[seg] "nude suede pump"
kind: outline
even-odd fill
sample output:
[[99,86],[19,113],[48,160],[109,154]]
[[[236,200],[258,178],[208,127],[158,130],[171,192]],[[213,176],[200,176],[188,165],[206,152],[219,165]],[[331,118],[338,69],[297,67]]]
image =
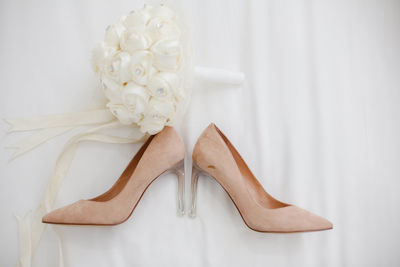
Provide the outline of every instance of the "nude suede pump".
[[55,210],[49,213],[42,218],[43,223],[75,225],[116,225],[125,221],[130,217],[142,196],[151,183],[162,174],[170,170],[174,172],[178,178],[178,212],[183,214],[184,208],[183,204],[184,174],[183,162],[185,151],[183,142],[175,130],[170,127],[165,127],[162,131],[156,135],[150,137],[135,155],[113,187],[103,194],[95,198],[87,200],[81,200],[69,205]]
[[204,174],[215,178],[226,191],[236,206],[246,225],[253,230],[261,232],[278,232],[282,233],[316,231],[332,229],[332,224],[327,220],[298,207],[281,202],[269,195],[254,176],[242,158],[227,138],[214,124],[210,124],[199,137],[192,154],[193,160],[192,183],[192,200],[189,214],[195,217],[196,209],[196,195],[198,179],[199,175]]

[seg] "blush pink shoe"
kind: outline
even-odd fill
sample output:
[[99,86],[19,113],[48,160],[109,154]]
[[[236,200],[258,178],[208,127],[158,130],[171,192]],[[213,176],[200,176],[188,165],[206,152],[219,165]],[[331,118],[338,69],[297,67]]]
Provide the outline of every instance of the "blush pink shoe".
[[147,189],[154,180],[167,171],[173,171],[178,176],[178,213],[184,214],[184,165],[183,163],[185,150],[183,142],[175,130],[170,127],[165,127],[161,132],[156,135],[150,137],[133,158],[113,187],[103,194],[95,198],[87,200],[81,200],[69,205],[55,210],[45,215],[41,220],[45,223],[56,224],[79,225],[116,225],[124,222],[130,217],[142,196]]
[[205,174],[215,178],[226,191],[236,206],[245,223],[250,229],[261,232],[279,232],[283,233],[315,231],[333,229],[332,223],[325,219],[301,208],[278,201],[267,193],[252,173],[242,158],[227,138],[214,124],[210,124],[204,131],[198,139],[193,151],[192,194],[191,206],[189,215],[193,217],[196,213],[196,195],[198,179],[199,175]]

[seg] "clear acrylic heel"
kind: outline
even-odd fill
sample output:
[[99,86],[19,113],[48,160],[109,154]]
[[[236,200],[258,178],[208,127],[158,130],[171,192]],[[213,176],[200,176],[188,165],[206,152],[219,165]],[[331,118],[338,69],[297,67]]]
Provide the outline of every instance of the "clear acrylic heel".
[[204,173],[198,166],[193,163],[192,169],[191,184],[191,198],[189,212],[189,216],[193,218],[196,217],[196,209],[197,195],[198,179],[200,175]]
[[171,169],[172,172],[176,174],[178,182],[178,186],[177,209],[177,213],[179,216],[183,216],[185,212],[184,202],[184,198],[185,194],[184,195],[185,187],[185,175],[184,164],[184,160],[182,160]]

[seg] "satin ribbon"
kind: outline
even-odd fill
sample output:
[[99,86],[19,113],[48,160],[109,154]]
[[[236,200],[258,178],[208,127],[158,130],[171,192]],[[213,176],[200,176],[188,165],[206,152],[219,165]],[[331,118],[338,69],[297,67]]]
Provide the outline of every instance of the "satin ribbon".
[[39,145],[78,126],[105,123],[115,120],[115,118],[108,109],[98,109],[93,110],[52,115],[40,116],[29,118],[5,119],[6,122],[10,124],[11,127],[7,130],[8,133],[20,131],[40,130],[38,132],[15,144],[6,147],[16,149],[15,153],[11,156],[10,161],[34,148]]
[[[34,254],[38,246],[46,225],[42,223],[42,217],[52,209],[63,180],[70,166],[80,142],[87,141],[94,141],[98,142],[119,144],[124,143],[134,143],[144,141],[147,137],[136,127],[129,126],[132,131],[131,136],[126,137],[104,134],[100,131],[125,127],[106,109],[95,110],[30,118],[10,119],[5,120],[12,125],[8,132],[38,130],[40,131],[12,146],[17,149],[11,159],[21,155],[56,136],[79,126],[97,124],[88,129],[70,138],[57,158],[55,166],[39,206],[33,213],[30,211],[23,217],[17,217],[19,233],[19,257],[17,266],[24,267],[30,267],[32,263]],[[60,237],[55,226],[53,228],[57,236],[59,252],[59,266],[63,266],[62,246]]]

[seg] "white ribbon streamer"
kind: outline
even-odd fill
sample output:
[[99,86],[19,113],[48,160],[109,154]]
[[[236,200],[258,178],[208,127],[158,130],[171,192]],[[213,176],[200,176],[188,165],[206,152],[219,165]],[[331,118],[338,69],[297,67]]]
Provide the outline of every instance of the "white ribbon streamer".
[[12,145],[6,146],[6,148],[12,148],[16,149],[16,150],[9,160],[10,161],[14,160],[14,159],[23,154],[31,150],[37,146],[45,142],[74,128],[75,127],[60,127],[56,128],[52,128],[39,130],[40,131]]
[[115,118],[108,109],[99,109],[95,110],[68,113],[34,117],[30,118],[26,118],[4,119],[11,126],[8,132],[35,130],[39,130],[38,132],[15,144],[6,147],[9,148],[15,148],[16,150],[10,159],[10,161],[34,148],[39,145],[78,126],[105,123],[115,120]]
[[59,127],[64,127],[104,123],[115,119],[115,117],[110,113],[109,109],[98,109],[94,110],[68,113],[62,114],[58,114],[41,116],[26,118],[20,118],[6,119],[4,120],[12,126],[8,130],[8,132],[23,131],[27,131],[39,129],[45,129]]
[[[53,115],[31,118],[11,119],[5,120],[11,124],[11,131],[21,131],[37,129],[41,129],[39,132],[31,136],[12,146],[18,149],[12,157],[13,158],[17,157],[52,138],[78,126],[102,123],[72,137],[66,144],[58,157],[53,171],[39,206],[35,211],[32,218],[31,211],[21,218],[17,216],[19,235],[19,246],[20,253],[17,265],[21,267],[31,267],[33,256],[37,248],[46,225],[42,223],[42,217],[52,209],[63,180],[70,166],[80,142],[85,141],[93,141],[107,143],[134,143],[142,141],[147,137],[137,128],[132,128],[134,131],[132,136],[128,137],[122,137],[99,133],[106,130],[124,127],[108,110],[94,110],[92,111]],[[53,227],[57,237],[59,250],[59,266],[63,267],[63,260],[61,243],[61,239],[57,231],[56,227]]]
[[18,266],[30,266],[31,262],[32,255],[31,254],[31,233],[30,235],[31,229],[31,211],[30,211],[22,218],[16,216],[18,224],[19,240],[19,249],[20,253],[19,258],[17,265]]

